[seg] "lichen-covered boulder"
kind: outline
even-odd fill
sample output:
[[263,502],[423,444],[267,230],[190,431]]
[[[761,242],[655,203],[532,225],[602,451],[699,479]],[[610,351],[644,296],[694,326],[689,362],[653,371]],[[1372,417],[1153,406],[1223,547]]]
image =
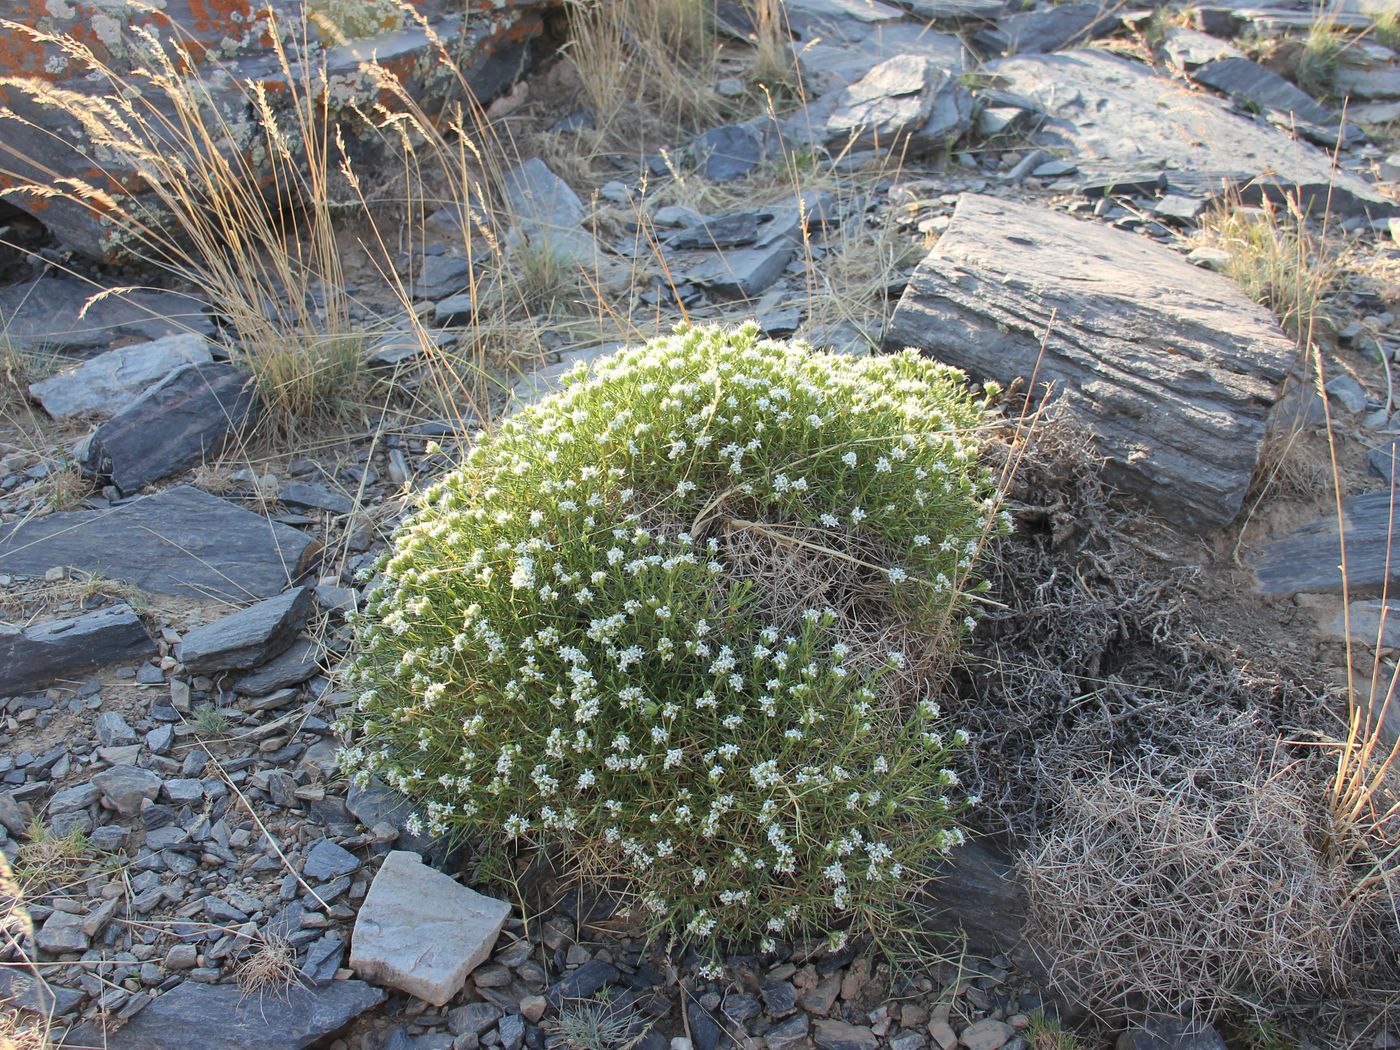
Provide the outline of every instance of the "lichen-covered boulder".
[[[149,6],[111,0],[0,0],[0,196],[38,218],[68,247],[93,258],[115,260],[127,252],[120,230],[105,217],[124,202],[141,199],[143,172],[128,150],[113,147],[89,120],[73,117],[73,99],[91,96],[95,114],[116,80],[148,81],[149,71],[187,82],[197,91],[217,148],[241,152],[256,178],[265,136],[255,100],[260,92],[275,108],[307,85],[329,97],[333,120],[385,97],[381,75],[366,68],[370,59],[398,80],[429,111],[464,85],[483,103],[510,86],[526,66],[549,9],[561,6],[562,0],[311,0],[173,0]],[[158,126],[169,106],[145,92],[136,117]],[[75,187],[82,192],[46,192],[35,187]],[[446,48],[462,75],[460,80],[439,48]]]

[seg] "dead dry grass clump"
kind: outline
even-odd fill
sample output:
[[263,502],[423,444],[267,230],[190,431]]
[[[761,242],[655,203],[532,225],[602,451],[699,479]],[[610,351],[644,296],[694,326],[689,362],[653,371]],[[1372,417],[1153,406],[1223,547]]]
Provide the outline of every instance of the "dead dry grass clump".
[[[1010,486],[1008,504],[1018,522],[1014,534],[992,541],[988,560],[992,589],[967,662],[959,671],[953,714],[978,740],[972,757],[986,815],[1000,821],[998,829],[1028,841],[1055,822],[1061,785],[1078,774],[1082,754],[1096,754],[1108,771],[1147,760],[1165,763],[1194,757],[1205,727],[1227,728],[1248,711],[1275,737],[1284,726],[1312,723],[1317,700],[1298,685],[1251,668],[1199,613],[1212,604],[1211,581],[1145,554],[1134,533],[1140,523],[1126,510],[1111,507],[1089,436],[1066,420],[1048,419],[1037,426]],[[1017,454],[1010,444],[991,444],[989,454],[1003,459]]]
[[1055,826],[1021,859],[1035,936],[1056,955],[1059,978],[1102,1014],[1120,1017],[1150,1009],[1210,1018],[1227,1008],[1251,1010],[1260,1002],[1314,996],[1344,984],[1350,923],[1345,874],[1319,854],[1317,787],[1294,773],[1273,768],[1270,739],[1243,725],[1234,735],[1211,730],[1197,755],[1070,779],[1059,793]]
[[[1107,1017],[1157,1010],[1214,1019],[1223,1013],[1260,1019],[1287,1018],[1305,1032],[1324,1024],[1338,1031],[1395,1003],[1393,989],[1400,972],[1400,873],[1394,827],[1384,821],[1344,822],[1328,792],[1338,766],[1339,721],[1323,686],[1307,683],[1299,640],[1276,623],[1250,620],[1226,568],[1183,569],[1181,555],[1157,551],[1145,521],[1109,504],[1089,438],[1066,420],[1050,419],[1034,431],[1007,496],[1018,526],[1012,535],[993,541],[992,598],[958,678],[953,715],[974,734],[975,783],[987,803],[977,813],[1019,844],[1035,937],[1058,960],[1059,976],[1075,995]],[[1016,444],[989,445],[991,457],[1015,458]]]

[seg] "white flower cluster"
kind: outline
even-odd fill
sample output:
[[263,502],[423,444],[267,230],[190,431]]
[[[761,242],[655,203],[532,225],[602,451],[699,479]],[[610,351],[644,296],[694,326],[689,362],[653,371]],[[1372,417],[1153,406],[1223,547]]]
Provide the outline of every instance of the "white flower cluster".
[[571,376],[566,388],[480,437],[462,467],[433,488],[381,563],[357,631],[353,709],[341,722],[343,767],[362,781],[375,776],[421,803],[424,830],[557,842],[607,876],[631,879],[643,918],[691,938],[746,934],[765,938],[819,928],[851,909],[869,915],[917,884],[930,860],[959,841],[957,775],[947,763],[954,742],[932,700],[902,712],[882,694],[882,676],[905,665],[904,654],[892,652],[880,670],[858,670],[833,609],[796,607],[777,623],[756,618],[752,596],[762,583],[737,571],[726,542],[732,528],[761,527],[841,558],[873,550],[899,552],[899,564],[871,566],[867,589],[915,625],[958,625],[966,611],[962,598],[979,545],[999,524],[989,481],[976,465],[979,407],[954,372],[911,353],[859,359],[759,339],[755,326],[691,329],[615,355]]

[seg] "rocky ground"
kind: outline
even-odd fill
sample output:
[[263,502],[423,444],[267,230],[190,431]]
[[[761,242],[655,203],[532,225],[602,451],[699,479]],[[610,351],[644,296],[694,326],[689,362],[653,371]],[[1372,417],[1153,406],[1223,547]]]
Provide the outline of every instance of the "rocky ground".
[[[23,890],[0,994],[22,1016],[51,1018],[54,1044],[72,1048],[305,1047],[436,1050],[557,1045],[850,1050],[1049,1048],[1040,1013],[1079,1023],[1085,1016],[1019,953],[1019,901],[1010,866],[997,854],[970,852],[942,903],[980,930],[978,955],[901,973],[859,952],[794,943],[775,956],[735,956],[718,980],[699,976],[694,961],[632,938],[611,907],[534,868],[508,871],[416,834],[408,805],[384,790],[350,788],[337,774],[332,724],[345,697],[334,680],[364,567],[382,547],[410,493],[449,467],[467,439],[456,420],[385,409],[369,425],[291,449],[249,445],[261,408],[192,290],[123,292],[79,310],[92,288],[47,263],[67,257],[19,218],[11,231],[36,251],[0,292],[7,341],[58,365],[9,403],[0,484],[0,844]],[[1322,691],[1342,669],[1334,518],[1320,474],[1326,407],[1341,443],[1354,633],[1376,645],[1377,602],[1390,578],[1391,465],[1400,426],[1390,368],[1398,354],[1400,58],[1378,41],[1360,9],[1337,16],[1355,39],[1343,55],[1333,97],[1312,98],[1278,72],[1317,16],[1303,4],[1205,5],[1173,17],[1081,2],[1010,9],[997,0],[787,0],[802,101],[675,141],[559,163],[589,130],[590,114],[568,108],[567,62],[536,70],[509,119],[547,148],[511,167],[502,185],[517,231],[570,259],[626,274],[627,318],[756,319],[766,331],[860,354],[913,344],[983,380],[1052,382],[1074,424],[1091,432],[1116,499],[1145,513],[1145,544],[1167,543],[1175,567],[1221,576],[1266,632],[1240,644],[1301,658],[1292,670]],[[1325,406],[1295,337],[1221,271],[1230,255],[1200,232],[1225,187],[1249,201],[1294,199],[1328,218],[1327,243],[1346,244],[1346,264],[1325,295]],[[420,312],[446,347],[473,323],[472,262],[445,236],[402,260]],[[585,339],[542,317],[544,358],[512,361],[494,412],[549,390],[567,368],[609,350],[636,328]],[[1221,1034],[1164,1016],[1086,1027],[1085,1039],[1145,1047],[1223,1047]],[[371,346],[369,364],[407,382],[428,365],[417,341],[388,336]],[[720,4],[733,58],[714,87],[722,97],[745,93],[745,9]],[[1384,1011],[1343,1034],[1352,1046],[1394,1047],[1400,1028]]]

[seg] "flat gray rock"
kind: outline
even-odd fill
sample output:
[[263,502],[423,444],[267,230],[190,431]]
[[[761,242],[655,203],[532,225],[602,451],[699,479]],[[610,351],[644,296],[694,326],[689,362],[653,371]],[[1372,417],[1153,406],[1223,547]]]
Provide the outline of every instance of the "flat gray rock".
[[795,197],[768,207],[753,210],[758,222],[758,232],[752,243],[741,247],[711,251],[667,251],[668,265],[678,281],[688,282],[726,298],[753,298],[775,282],[796,255],[801,244],[803,227],[824,218],[831,205],[829,196],[805,190],[800,200]]
[[1360,100],[1372,101],[1400,98],[1400,64],[1392,62],[1384,64],[1344,65],[1338,70],[1336,77],[1336,89],[1341,93]]
[[125,603],[118,603],[79,616],[42,622],[23,629],[0,624],[0,695],[28,692],[41,688],[60,677],[118,661],[136,660],[155,653],[157,648],[134,610]]
[[1334,112],[1276,73],[1243,56],[1218,58],[1201,65],[1191,74],[1196,81],[1262,111],[1272,111],[1317,125],[1332,125],[1337,118]]
[[92,783],[100,790],[102,799],[122,817],[132,817],[139,813],[142,800],[154,800],[159,794],[162,783],[160,776],[149,770],[129,765],[117,765],[99,772],[92,777]]
[[1141,63],[1097,50],[1085,49],[1047,55],[1025,55],[989,62],[981,69],[1046,116],[1035,144],[1072,155],[1086,179],[1108,183],[1132,181],[1146,173],[1164,173],[1170,189],[1211,197],[1230,185],[1252,200],[1265,193],[1277,201],[1296,191],[1305,206],[1319,214],[1329,199],[1335,212],[1393,215],[1395,206],[1359,177],[1333,168],[1327,154],[1271,126],[1234,114],[1220,98],[1187,89],[1180,81],[1158,75]]
[[266,599],[186,633],[182,638],[178,656],[189,672],[208,673],[255,667],[280,654],[289,647],[315,607],[314,591],[309,587],[298,587],[272,598]]
[[396,850],[387,854],[358,913],[351,941],[350,964],[359,975],[442,1007],[461,989],[469,973],[489,956],[511,910],[507,904],[481,895],[422,863],[417,854]]
[[80,356],[107,349],[115,342],[133,339],[147,341],[183,333],[212,337],[215,328],[203,302],[178,293],[148,289],[128,290],[104,296],[83,310],[91,298],[111,288],[51,271],[31,281],[0,288],[0,311],[6,336],[18,348],[46,353],[59,352]]
[[354,501],[343,493],[315,483],[297,482],[289,482],[278,486],[277,499],[280,504],[302,509],[321,510],[335,514],[347,514],[354,510]]
[[504,181],[507,200],[518,233],[536,249],[548,249],[567,262],[582,265],[595,264],[599,250],[596,240],[582,225],[587,212],[578,195],[539,158],[531,158],[507,173]]
[[826,121],[827,140],[848,142],[857,148],[866,148],[877,144],[888,148],[897,147],[900,140],[923,126],[932,114],[932,84],[938,73],[926,57],[914,54],[901,54],[876,65],[863,77],[843,90],[838,97],[836,107]]
[[1379,641],[1380,648],[1393,649],[1400,648],[1400,602],[1370,599],[1351,602],[1348,607],[1348,615],[1338,614],[1326,627],[1329,634],[1342,641],[1347,639],[1347,628],[1349,623],[1351,640],[1354,644],[1375,650]]
[[446,839],[430,839],[425,835],[414,835],[407,830],[406,825],[414,810],[413,804],[407,797],[392,790],[378,781],[373,780],[364,788],[351,783],[346,796],[346,808],[365,828],[371,829],[380,824],[386,824],[399,830],[399,836],[394,840],[397,848],[421,855],[428,864],[445,871],[449,859],[456,852],[449,849]]
[[665,239],[669,247],[680,249],[702,248],[706,249],[731,247],[749,244],[758,238],[759,216],[754,212],[743,212],[702,219]]
[[1222,39],[1194,29],[1178,26],[1168,30],[1161,46],[1162,51],[1173,65],[1188,73],[1200,66],[1220,59],[1245,57],[1241,51]]
[[31,385],[29,391],[51,417],[62,419],[84,414],[105,417],[110,416],[143,391],[184,364],[209,362],[213,359],[203,336],[184,333],[105,352]]
[[964,194],[945,233],[914,274],[895,311],[885,341],[889,347],[914,346],[977,377],[1007,383],[1020,376],[1052,387],[1095,434],[1108,481],[1149,501],[1165,518],[1196,529],[1228,524],[1241,508],[1269,416],[1295,349],[1266,309],[1248,301],[1232,281],[1190,266],[1179,255],[1141,237],[1039,207]]
[[36,971],[20,965],[12,964],[0,967],[0,1004],[35,1014],[57,1016],[66,1014],[84,1000],[85,996],[82,992],[53,985],[37,976]]
[[53,566],[67,566],[136,585],[144,591],[244,601],[280,593],[307,570],[320,547],[305,534],[189,486],[181,486],[104,510],[62,512],[0,527],[0,572],[39,576]]
[[415,299],[436,300],[463,290],[469,286],[473,269],[473,261],[462,255],[449,253],[424,256],[420,265],[418,279],[413,289]]
[[1006,0],[900,0],[900,5],[919,18],[929,21],[968,19],[994,19],[1004,13],[1008,5]]
[[363,863],[354,854],[329,839],[323,838],[316,843],[307,854],[302,874],[306,877],[320,881],[328,881],[357,871]]
[[1093,3],[1068,3],[1004,16],[994,27],[985,28],[974,35],[973,42],[985,53],[994,56],[1051,52],[1072,45],[1078,46],[1110,33],[1119,26],[1118,16]]
[[861,79],[877,64],[900,55],[921,55],[947,74],[961,72],[969,65],[967,51],[959,38],[907,20],[899,9],[882,4],[860,4],[871,17],[863,18],[832,11],[794,13],[792,3],[787,8],[793,31],[799,36],[791,45],[804,86],[811,96],[820,97],[843,89]]
[[[126,1024],[94,1044],[110,1050],[217,1050],[302,1050],[344,1027],[357,1016],[384,1001],[386,993],[360,980],[345,980],[310,988],[295,984],[284,991],[246,998],[238,986],[230,984],[212,985],[187,980],[154,1000]],[[87,1042],[75,1042],[70,1038],[64,1046],[86,1046]]]
[[227,443],[246,433],[258,418],[261,405],[251,376],[229,363],[186,364],[160,381],[98,428],[86,444],[82,464],[85,470],[99,477],[109,477],[121,493],[129,495],[149,483],[197,465],[221,452]]
[[[1337,515],[1328,514],[1261,548],[1253,560],[1260,591],[1265,594],[1342,593]],[[1391,545],[1398,539],[1390,531],[1392,511],[1400,524],[1400,499],[1392,510],[1392,495],[1388,490],[1352,496],[1342,502],[1342,516],[1345,526],[1348,594],[1353,598],[1379,596],[1387,587],[1392,594],[1400,580],[1400,558],[1391,558]]]
[[252,672],[237,679],[233,685],[233,691],[241,696],[260,697],[286,687],[307,681],[321,671],[320,662],[324,648],[312,638],[298,638],[283,652],[264,663]]
[[730,182],[747,176],[759,166],[763,158],[764,144],[761,135],[750,126],[730,124],[709,129],[698,136],[691,143],[691,155],[700,173],[713,182]]

